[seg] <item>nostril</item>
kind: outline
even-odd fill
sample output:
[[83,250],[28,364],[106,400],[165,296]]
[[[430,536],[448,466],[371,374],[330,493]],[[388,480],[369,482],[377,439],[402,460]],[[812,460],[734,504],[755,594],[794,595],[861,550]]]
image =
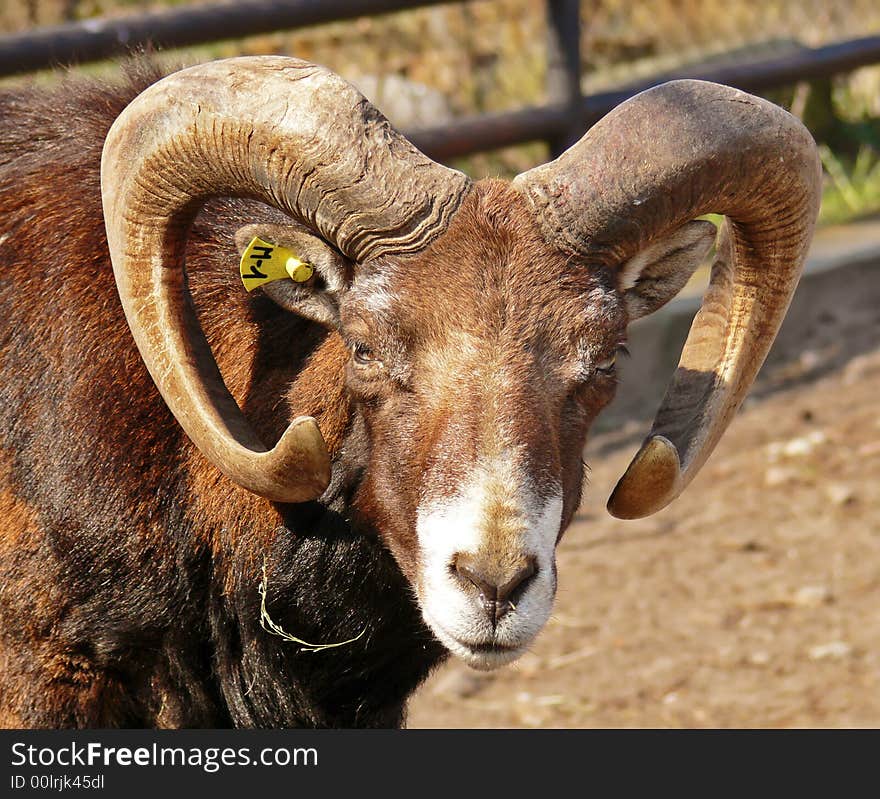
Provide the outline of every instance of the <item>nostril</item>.
[[488,576],[483,574],[475,565],[469,556],[466,555],[462,556],[457,556],[454,562],[454,567],[455,571],[463,580],[474,585],[479,591],[484,600],[495,601],[497,596],[497,587]]
[[512,573],[493,570],[482,567],[471,554],[462,553],[455,557],[452,564],[452,570],[463,582],[473,585],[478,590],[483,608],[494,626],[511,610],[537,572],[537,564],[534,557],[523,558]]
[[521,568],[506,582],[499,587],[497,593],[497,601],[500,603],[507,603],[522,594],[528,582],[534,577],[537,572],[537,567],[535,559],[531,557],[527,559],[525,566]]

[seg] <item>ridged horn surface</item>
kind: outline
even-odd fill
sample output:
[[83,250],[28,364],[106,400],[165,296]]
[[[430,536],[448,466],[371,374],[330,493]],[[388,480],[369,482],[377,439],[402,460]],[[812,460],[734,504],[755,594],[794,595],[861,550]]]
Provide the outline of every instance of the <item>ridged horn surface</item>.
[[714,211],[727,216],[709,286],[686,341],[678,367],[648,437],[609,499],[609,511],[620,518],[638,518],[658,511],[680,494],[705,462],[743,400],[763,362],[787,310],[812,237],[820,201],[821,169],[815,143],[803,124],[778,106],[730,87],[686,79],[664,84],[626,101],[596,124],[583,138],[554,161],[518,176],[513,183],[527,198],[549,241],[588,264],[620,265],[655,238],[700,215]]
[[231,479],[253,492],[274,501],[295,502],[319,497],[330,479],[330,459],[316,421],[310,417],[295,418],[273,449],[264,446],[228,392],[193,309],[186,285],[184,254],[188,230],[201,205],[212,196],[249,197],[272,205],[319,234],[355,262],[419,252],[445,230],[471,185],[465,175],[437,164],[412,147],[359,92],[328,70],[296,59],[271,56],[229,59],[182,70],[149,87],[124,110],[107,136],[102,161],[102,192],[109,247],[122,304],[140,353],[169,408],[204,455]]

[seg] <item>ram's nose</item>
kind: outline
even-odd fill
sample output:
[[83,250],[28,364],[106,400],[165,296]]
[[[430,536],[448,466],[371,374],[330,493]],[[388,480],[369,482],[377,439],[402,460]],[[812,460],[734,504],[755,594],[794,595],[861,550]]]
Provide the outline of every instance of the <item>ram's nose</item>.
[[454,557],[453,568],[456,575],[467,587],[476,589],[482,607],[494,628],[509,611],[514,609],[517,600],[537,573],[536,559],[531,556],[524,556],[505,566],[484,563],[476,556],[469,553],[459,553]]

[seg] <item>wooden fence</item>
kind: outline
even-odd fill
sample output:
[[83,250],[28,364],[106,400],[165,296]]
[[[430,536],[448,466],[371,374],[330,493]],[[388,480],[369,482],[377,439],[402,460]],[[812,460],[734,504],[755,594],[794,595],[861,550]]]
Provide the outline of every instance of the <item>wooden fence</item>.
[[[612,91],[583,96],[581,89],[580,0],[547,0],[547,105],[514,111],[463,118],[442,126],[404,132],[419,148],[438,161],[532,141],[547,141],[553,154],[560,152],[613,107],[644,88],[677,77],[695,77],[735,86],[744,90],[758,92],[782,87],[801,81],[818,80],[880,61],[880,36],[872,36],[816,48],[806,48],[776,58],[692,72],[667,73]],[[98,19],[41,29],[18,35],[0,36],[0,77],[66,64],[98,61],[145,46],[164,48],[181,47],[440,4],[450,0],[247,0],[233,4],[212,4],[170,9],[115,19]]]

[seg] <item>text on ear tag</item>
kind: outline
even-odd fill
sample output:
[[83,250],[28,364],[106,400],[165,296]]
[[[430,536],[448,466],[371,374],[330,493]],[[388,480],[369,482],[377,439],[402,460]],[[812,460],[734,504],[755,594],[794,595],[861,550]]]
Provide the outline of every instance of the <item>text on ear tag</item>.
[[248,245],[241,257],[240,266],[240,275],[246,290],[250,291],[267,283],[282,279],[291,279],[297,282],[306,282],[315,271],[311,265],[303,261],[290,249],[267,242],[255,236]]

